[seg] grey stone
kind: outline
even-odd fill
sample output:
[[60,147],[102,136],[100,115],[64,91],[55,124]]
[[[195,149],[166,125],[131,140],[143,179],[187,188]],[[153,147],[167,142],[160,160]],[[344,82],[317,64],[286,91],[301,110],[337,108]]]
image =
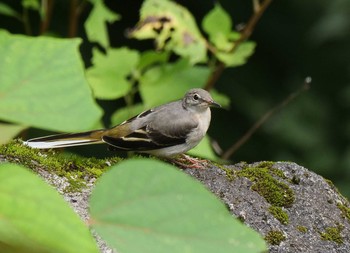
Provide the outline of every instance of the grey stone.
[[[349,221],[338,207],[339,204],[349,207],[349,202],[338,192],[336,188],[322,177],[294,163],[284,162],[276,162],[272,167],[282,171],[287,178],[283,179],[275,176],[276,179],[286,184],[291,188],[295,195],[295,200],[290,207],[281,207],[289,215],[289,224],[283,224],[274,217],[268,210],[270,205],[266,199],[251,189],[253,183],[248,179],[244,177],[238,177],[233,180],[228,180],[226,173],[223,169],[213,166],[204,170],[184,170],[189,174],[199,180],[205,185],[225,203],[236,217],[243,219],[246,224],[254,229],[264,236],[270,231],[281,231],[287,238],[278,245],[269,245],[269,252],[274,253],[297,253],[295,252],[312,253],[343,253],[350,252],[350,225]],[[323,240],[320,233],[324,233],[331,227],[340,228],[340,233],[343,243],[338,243],[331,240]],[[226,167],[234,171],[239,171],[246,167],[250,167],[259,166],[259,162],[251,165],[243,164],[232,165]],[[307,232],[300,232],[301,228],[306,228]]]
[[[187,169],[183,171],[201,182],[224,202],[232,214],[240,219],[246,224],[257,231],[264,237],[271,231],[279,231],[286,238],[275,245],[269,245],[269,252],[274,253],[345,253],[350,252],[350,211],[347,216],[338,206],[350,207],[348,200],[343,197],[329,181],[305,168],[294,163],[286,162],[271,163],[261,162],[252,164],[241,163],[227,166],[217,166],[208,162],[205,169]],[[240,174],[245,168],[254,168],[263,170],[265,167],[271,169],[273,178],[289,187],[295,198],[291,204],[280,206],[289,218],[288,224],[284,224],[269,212],[270,202],[254,187],[255,181]],[[88,220],[88,201],[95,179],[90,179],[82,191],[74,193],[64,191],[69,184],[67,179],[49,173],[44,170],[37,169],[38,173],[61,193],[83,220]],[[101,253],[116,253],[101,240],[97,238]],[[330,228],[339,232],[339,238],[321,237],[322,233],[329,233]],[[282,176],[275,171],[283,172]]]

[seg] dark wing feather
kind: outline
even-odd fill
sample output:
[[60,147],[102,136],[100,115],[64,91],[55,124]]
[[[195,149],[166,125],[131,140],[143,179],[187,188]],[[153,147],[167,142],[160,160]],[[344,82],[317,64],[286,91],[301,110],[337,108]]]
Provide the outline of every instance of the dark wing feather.
[[158,146],[149,139],[147,134],[146,127],[143,127],[143,128],[135,130],[135,131],[127,135],[122,137],[104,136],[103,135],[103,140],[107,143],[118,149],[134,151],[142,151],[146,150],[157,149]]
[[166,132],[153,128],[149,125],[145,126],[142,128],[138,129],[126,136],[117,138],[110,136],[103,136],[103,140],[107,143],[119,149],[125,150],[136,151],[143,151],[159,149],[171,146],[182,144],[186,142],[187,135],[189,134],[196,125],[190,124],[192,125],[182,125],[182,128],[176,127],[165,128],[168,130]]
[[116,128],[115,129],[117,132],[121,126],[129,129],[136,126],[138,127],[131,132],[127,132],[125,135],[121,135],[116,132],[110,131],[111,134],[107,134],[103,136],[103,141],[118,149],[126,150],[139,151],[155,150],[185,143],[188,135],[192,130],[198,126],[198,122],[189,115],[187,111],[183,111],[183,115],[178,113],[179,110],[183,110],[181,102],[175,102],[146,111],[126,121]]

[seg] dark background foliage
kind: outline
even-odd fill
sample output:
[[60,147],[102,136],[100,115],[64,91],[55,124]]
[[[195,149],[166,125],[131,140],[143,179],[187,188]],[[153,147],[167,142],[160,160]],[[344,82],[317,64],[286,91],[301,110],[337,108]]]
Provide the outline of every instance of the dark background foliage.
[[[344,194],[350,196],[350,142],[350,52],[349,48],[350,36],[350,2],[343,0],[329,1],[311,0],[309,1],[273,1],[259,22],[251,38],[257,45],[256,52],[244,66],[225,70],[215,86],[220,91],[231,97],[231,110],[214,111],[212,124],[209,133],[221,146],[224,151],[235,142],[266,112],[302,86],[306,76],[312,77],[311,89],[297,98],[277,113],[242,146],[232,157],[233,162],[243,161],[280,160],[296,162],[334,181]],[[109,1],[111,7],[120,13],[123,19],[110,27],[113,45],[119,46],[126,43],[136,47],[148,47],[149,43],[126,40],[122,32],[137,20],[140,3],[126,4],[121,1]],[[219,1],[223,8],[230,13],[236,27],[248,21],[252,13],[251,1],[227,1]],[[213,7],[214,1],[176,1],[189,9],[200,24],[205,14]]]
[[[231,99],[231,110],[215,110],[209,134],[225,150],[238,140],[261,116],[303,85],[305,77],[311,76],[313,80],[309,91],[303,93],[277,113],[254,134],[231,158],[233,162],[244,161],[251,162],[263,160],[284,161],[292,161],[304,166],[334,181],[344,195],[350,196],[350,186],[348,182],[350,178],[350,110],[350,52],[349,48],[350,36],[350,2],[346,0],[327,1],[323,0],[310,0],[308,1],[273,1],[259,22],[251,38],[257,45],[256,52],[244,66],[225,70],[215,85],[216,89],[228,95]],[[124,32],[139,20],[139,11],[142,1],[106,1],[107,5],[122,16],[121,20],[108,26],[113,47],[127,46],[141,51],[153,47],[153,42],[127,39]],[[250,1],[223,0],[219,3],[232,17],[234,25],[238,27],[247,22],[252,14],[252,5]],[[69,6],[70,1],[56,1],[50,31],[67,37],[67,29]],[[215,1],[195,1],[176,1],[191,11],[199,25],[203,18],[214,6]],[[23,27],[9,18],[1,17],[2,27],[6,27],[11,33],[23,33]],[[85,37],[83,23],[89,11],[88,5],[78,23],[77,36]],[[112,112],[119,103],[99,101],[107,112],[105,119],[108,124],[108,111]],[[86,65],[90,64],[90,45],[84,43],[82,50]],[[35,13],[29,13],[31,18],[35,22]],[[33,29],[34,36],[39,32]]]

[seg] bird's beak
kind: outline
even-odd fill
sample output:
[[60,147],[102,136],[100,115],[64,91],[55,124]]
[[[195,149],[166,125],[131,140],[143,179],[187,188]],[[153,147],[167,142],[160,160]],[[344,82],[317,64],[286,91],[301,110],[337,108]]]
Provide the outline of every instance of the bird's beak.
[[209,105],[215,107],[221,108],[221,105],[218,103],[212,100],[208,102]]

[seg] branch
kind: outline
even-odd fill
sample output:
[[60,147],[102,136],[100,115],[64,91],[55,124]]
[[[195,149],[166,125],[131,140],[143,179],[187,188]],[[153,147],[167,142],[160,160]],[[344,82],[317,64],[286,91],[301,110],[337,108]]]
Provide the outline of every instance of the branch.
[[266,121],[278,111],[292,101],[302,93],[310,88],[311,78],[312,77],[306,77],[303,86],[299,89],[293,93],[292,93],[287,97],[279,104],[265,113],[244,135],[226,151],[225,151],[221,157],[222,159],[227,160],[244,144],[248,141],[251,137]]
[[[241,33],[241,37],[236,41],[235,42],[232,49],[231,48],[231,52],[233,52],[238,48],[240,44],[249,38],[253,32],[256,25],[262,15],[270,4],[271,4],[272,0],[263,0],[261,4],[259,0],[253,0],[253,10],[254,10],[253,14],[249,20],[247,24]],[[205,86],[205,89],[208,90],[212,89],[215,84],[221,75],[224,69],[225,69],[225,65],[223,62],[219,62],[211,74],[211,76],[209,77]]]
[[87,1],[83,0],[84,1],[79,2],[79,0],[71,0],[69,18],[68,37],[70,38],[75,37],[77,33],[78,23],[80,17],[85,7],[86,7]]
[[40,34],[41,34],[45,33],[48,29],[51,21],[52,16],[52,12],[54,4],[54,0],[44,0],[46,1],[42,1],[42,6],[44,14],[44,16],[40,26]]

